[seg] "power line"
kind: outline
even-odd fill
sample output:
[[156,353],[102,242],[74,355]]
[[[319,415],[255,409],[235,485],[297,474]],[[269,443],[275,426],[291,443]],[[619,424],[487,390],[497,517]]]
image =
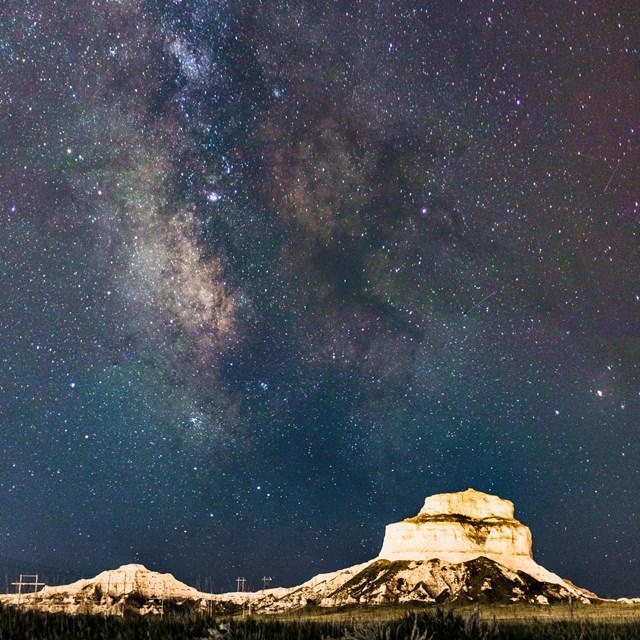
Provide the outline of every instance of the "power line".
[[[24,587],[33,587],[33,594],[37,594],[39,586],[45,587],[45,582],[39,582],[39,578],[38,574],[20,574],[19,582],[12,582],[12,586],[13,585],[18,587],[18,606],[22,605],[21,604],[21,600],[23,592],[22,589]],[[36,579],[29,581],[30,580],[25,581],[27,578]],[[34,595],[34,607],[36,599]]]

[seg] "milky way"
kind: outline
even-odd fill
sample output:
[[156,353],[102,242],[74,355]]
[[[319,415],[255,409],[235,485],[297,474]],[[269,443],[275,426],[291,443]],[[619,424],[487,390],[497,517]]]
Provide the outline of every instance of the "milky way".
[[51,581],[80,577],[135,560],[194,584],[209,576],[216,590],[230,589],[241,574],[257,585],[264,574],[283,586],[373,557],[379,550],[385,524],[414,514],[427,494],[475,488],[513,500],[518,518],[532,528],[535,556],[542,565],[604,596],[638,594],[640,359],[640,41],[640,15],[636,1],[541,3],[530,9],[513,2],[214,2],[210,0],[72,2],[11,0],[0,9],[0,442],[1,562],[7,577],[37,569]]

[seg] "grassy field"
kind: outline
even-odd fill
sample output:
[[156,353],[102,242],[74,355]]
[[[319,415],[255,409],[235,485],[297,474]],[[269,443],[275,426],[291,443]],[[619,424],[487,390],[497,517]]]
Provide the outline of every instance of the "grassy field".
[[638,640],[640,636],[640,606],[604,603],[599,605],[551,606],[499,605],[451,609],[423,608],[418,611],[397,607],[376,607],[335,610],[310,610],[287,616],[268,616],[225,619],[191,614],[164,618],[150,616],[130,618],[80,615],[76,616],[17,610],[11,607],[0,607],[0,640],[277,640]]
[[[453,611],[466,619],[477,610],[481,620],[489,621],[493,620],[505,622],[512,621],[537,621],[541,622],[558,621],[568,621],[597,623],[604,622],[640,622],[640,604],[625,604],[614,602],[603,602],[589,605],[578,603],[570,607],[565,605],[495,604],[476,607],[471,605],[454,607]],[[275,619],[279,620],[347,622],[352,620],[362,622],[390,621],[399,618],[412,611],[432,611],[436,608],[432,604],[421,607],[409,606],[378,606],[364,607],[355,605],[336,609],[315,607],[309,607],[284,614],[277,614],[266,616],[253,616],[259,619]]]
[[[499,621],[570,621],[598,623],[603,622],[640,622],[640,604],[625,604],[613,602],[604,602],[600,603],[587,605],[579,603],[572,606],[564,605],[551,605],[547,606],[519,604],[509,605],[492,605],[488,607],[480,607],[480,613],[482,619],[494,618]],[[460,613],[464,614],[467,609],[460,609]]]

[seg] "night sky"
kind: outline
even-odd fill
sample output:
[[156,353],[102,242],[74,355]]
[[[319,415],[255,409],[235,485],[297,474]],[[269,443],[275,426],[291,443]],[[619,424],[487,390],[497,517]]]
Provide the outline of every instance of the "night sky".
[[273,586],[288,585],[377,556],[386,524],[417,514],[427,494],[476,488],[514,501],[518,518],[532,529],[535,557],[543,566],[603,596],[640,595],[640,8],[637,0],[512,2],[481,0],[280,1],[276,0],[7,0],[0,9],[0,564],[4,577],[37,570],[51,581],[69,581],[134,561],[213,591],[232,590],[239,575],[259,589],[262,575],[274,576]]

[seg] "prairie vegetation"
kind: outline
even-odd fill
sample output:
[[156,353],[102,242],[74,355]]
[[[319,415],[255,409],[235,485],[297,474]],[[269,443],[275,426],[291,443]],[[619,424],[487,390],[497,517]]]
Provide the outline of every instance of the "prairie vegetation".
[[[593,606],[589,613],[547,608],[545,617],[535,617],[533,611],[517,606],[470,608],[457,610],[433,608],[416,611],[394,611],[390,608],[333,612],[315,616],[309,615],[288,618],[254,617],[225,619],[191,614],[167,617],[150,616],[130,618],[125,617],[54,614],[35,611],[21,611],[11,607],[0,607],[0,640],[261,640],[574,640],[635,640],[640,637],[640,611],[638,607],[607,603]],[[621,611],[626,615],[615,615]]]

